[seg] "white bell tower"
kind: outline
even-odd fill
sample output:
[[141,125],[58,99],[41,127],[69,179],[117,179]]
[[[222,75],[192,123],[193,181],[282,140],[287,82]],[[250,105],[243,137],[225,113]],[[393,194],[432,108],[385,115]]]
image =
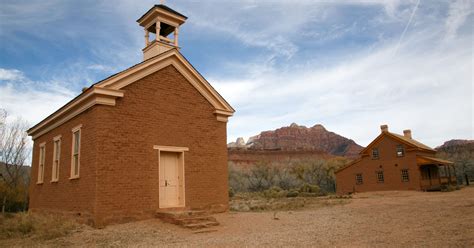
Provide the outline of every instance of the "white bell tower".
[[[175,48],[179,49],[178,37],[179,35],[179,27],[186,21],[187,17],[172,9],[163,4],[154,5],[154,6],[136,21],[144,28],[145,36],[145,48],[142,49],[144,56],[144,61],[166,51]],[[150,42],[150,34],[155,37]]]

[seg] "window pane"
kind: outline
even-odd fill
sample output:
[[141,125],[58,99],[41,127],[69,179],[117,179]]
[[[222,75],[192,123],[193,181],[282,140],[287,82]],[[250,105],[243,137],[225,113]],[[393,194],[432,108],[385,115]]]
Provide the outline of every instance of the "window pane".
[[55,154],[55,160],[59,160],[60,150],[60,141],[58,140],[59,141],[55,141],[55,149],[54,149],[56,153]]
[[74,133],[74,154],[77,154],[78,152],[80,139],[79,141],[80,138],[79,131],[78,131]]
[[362,174],[356,174],[356,184],[362,184],[363,182]]
[[77,153],[75,156],[74,154],[74,175],[76,176],[80,173],[78,172],[79,168],[78,166],[79,164],[78,157]]
[[382,171],[378,171],[380,172],[377,172],[377,180],[379,183],[383,183],[384,181],[384,176]]
[[54,176],[53,176],[55,180],[58,179],[58,175],[59,177],[58,172],[58,161],[55,161],[54,168]]
[[404,170],[401,170],[402,181],[404,182],[408,182],[409,181],[409,177],[408,170],[406,169],[402,169]]

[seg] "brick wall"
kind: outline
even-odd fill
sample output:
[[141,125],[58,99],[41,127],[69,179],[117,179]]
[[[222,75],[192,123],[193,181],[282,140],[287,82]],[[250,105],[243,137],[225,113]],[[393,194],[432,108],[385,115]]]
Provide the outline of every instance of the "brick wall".
[[[83,216],[90,220],[94,211],[96,177],[95,168],[97,138],[95,134],[96,130],[95,118],[96,112],[94,108],[89,110],[74,118],[64,124],[41,136],[34,141],[31,173],[29,208],[33,211],[58,211],[68,212],[77,216]],[[81,134],[80,179],[70,179],[72,143],[72,128],[82,124]],[[59,170],[59,182],[51,182],[52,178],[53,150],[53,138],[61,134],[61,150]],[[39,144],[46,142],[45,149],[44,181],[43,184],[37,184],[38,176],[39,150]]]
[[[401,157],[397,157],[396,152],[396,146],[401,143],[385,136],[372,147],[378,147],[380,156],[380,159],[375,160],[370,156],[363,157],[361,161],[337,173],[336,177],[337,187],[337,193],[342,194],[355,191],[356,192],[387,190],[420,190],[420,172],[416,162],[416,154],[427,154],[414,151],[406,152],[407,147],[405,144],[405,156]],[[403,182],[401,176],[401,169],[408,169],[409,173],[409,182]],[[384,172],[384,183],[377,182],[377,177],[376,172],[380,170]],[[363,175],[363,184],[356,185],[356,176],[359,172]],[[373,151],[369,150],[370,155]]]

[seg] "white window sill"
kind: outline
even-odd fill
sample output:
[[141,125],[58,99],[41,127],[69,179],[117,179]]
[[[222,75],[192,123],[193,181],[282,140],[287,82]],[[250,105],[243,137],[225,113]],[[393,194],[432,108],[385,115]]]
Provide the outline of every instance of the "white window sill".
[[60,180],[53,180],[51,181],[49,182],[51,183],[56,183]]
[[70,177],[69,180],[73,180],[81,178],[78,176],[73,176],[75,177]]
[[37,182],[36,184],[38,185],[42,185],[44,183],[42,182]]

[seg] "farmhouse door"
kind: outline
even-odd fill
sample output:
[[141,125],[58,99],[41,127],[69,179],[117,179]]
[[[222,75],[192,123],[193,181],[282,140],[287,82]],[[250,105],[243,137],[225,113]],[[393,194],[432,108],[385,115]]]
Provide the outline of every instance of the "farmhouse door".
[[180,188],[180,180],[179,176],[180,168],[179,169],[180,162],[180,158],[179,160],[180,153],[170,152],[160,152],[159,176],[160,180],[159,203],[160,208],[174,207],[178,207],[180,202],[179,198]]

